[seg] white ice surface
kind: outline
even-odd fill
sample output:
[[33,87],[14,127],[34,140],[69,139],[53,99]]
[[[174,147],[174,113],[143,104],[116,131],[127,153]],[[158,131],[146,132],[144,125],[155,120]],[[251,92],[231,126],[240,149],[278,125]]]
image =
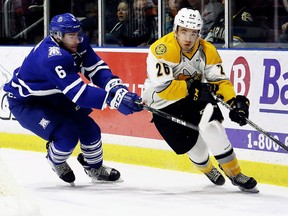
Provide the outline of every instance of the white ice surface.
[[[203,175],[152,168],[105,161],[106,165],[111,166],[117,169],[121,172],[124,182],[111,184],[90,183],[90,179],[86,175],[75,157],[71,157],[68,161],[76,176],[75,187],[72,187],[60,180],[47,164],[44,153],[39,153],[24,151],[5,149],[0,149],[0,156],[18,183],[24,190],[27,195],[27,199],[30,199],[38,205],[42,216],[155,216],[207,215],[236,216],[245,216],[288,215],[288,210],[287,206],[288,198],[288,188],[262,184],[258,184],[259,194],[255,194],[243,193],[230,183],[228,178],[225,185],[221,186],[215,186]],[[1,216],[7,216],[0,213]]]

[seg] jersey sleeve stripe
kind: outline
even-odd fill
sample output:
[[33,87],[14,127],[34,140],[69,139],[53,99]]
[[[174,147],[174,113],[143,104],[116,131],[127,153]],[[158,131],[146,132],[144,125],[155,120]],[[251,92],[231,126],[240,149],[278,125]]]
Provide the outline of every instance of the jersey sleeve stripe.
[[84,70],[90,72],[94,70],[96,70],[94,69],[101,65],[106,63],[102,60],[101,60],[99,61],[95,64],[89,67],[83,67]]
[[70,90],[80,83],[82,82],[82,78],[80,76],[78,79],[71,84],[66,87],[63,91],[64,95],[65,94]]
[[84,91],[87,86],[87,84],[84,84],[77,93],[72,100],[75,104],[76,102]]
[[97,67],[96,67],[94,71],[93,72],[89,74],[90,79],[91,78],[100,70],[104,69],[108,69],[110,68],[106,65],[101,66]]
[[[61,91],[57,89],[39,90],[33,90],[27,85],[26,85],[24,81],[20,79],[18,79],[18,80],[21,85],[18,84],[14,82],[11,82],[11,85],[16,88],[18,88],[19,95],[23,97],[34,96],[44,96],[53,94],[58,93],[62,92]],[[27,91],[28,93],[29,94],[24,94],[24,91]]]

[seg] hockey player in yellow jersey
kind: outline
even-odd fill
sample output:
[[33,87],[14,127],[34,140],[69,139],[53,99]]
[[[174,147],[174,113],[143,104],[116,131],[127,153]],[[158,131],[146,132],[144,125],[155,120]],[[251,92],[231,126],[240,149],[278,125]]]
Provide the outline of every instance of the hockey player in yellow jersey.
[[[160,116],[153,114],[152,121],[159,132],[164,139],[176,154],[187,154],[194,165],[202,172],[216,185],[223,185],[225,182],[225,178],[219,170],[220,168],[231,181],[233,185],[237,186],[241,189],[239,190],[256,193],[260,191],[256,188],[257,182],[254,178],[244,175],[241,171],[236,155],[232,146],[221,123],[224,119],[215,99],[211,93],[214,93],[228,103],[233,109],[229,114],[230,119],[242,126],[247,123],[244,117],[248,118],[249,112],[249,100],[244,96],[240,95],[236,95],[233,85],[225,74],[222,65],[222,61],[215,47],[210,43],[200,38],[200,32],[202,25],[202,19],[199,11],[185,8],[182,8],[175,17],[173,31],[159,39],[150,46],[147,59],[147,78],[144,85],[143,102],[154,109],[158,109],[172,115],[198,126],[204,109],[209,102],[214,106],[213,113],[203,130],[197,131],[176,123]],[[209,152],[211,152],[219,164],[219,169],[214,166],[211,161]]]

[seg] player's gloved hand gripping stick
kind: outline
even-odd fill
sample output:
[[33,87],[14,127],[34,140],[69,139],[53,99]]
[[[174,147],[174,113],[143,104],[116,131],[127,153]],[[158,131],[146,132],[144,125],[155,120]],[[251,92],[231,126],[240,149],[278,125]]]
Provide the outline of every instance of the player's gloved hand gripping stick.
[[204,130],[208,123],[214,111],[214,106],[210,103],[216,103],[215,99],[214,98],[211,94],[211,92],[216,92],[218,89],[218,85],[207,83],[201,83],[197,76],[196,78],[193,78],[186,80],[188,92],[189,93],[188,97],[190,97],[193,101],[197,101],[200,100],[208,102],[208,103],[205,108],[200,121],[199,125],[195,125],[191,123],[177,117],[171,115],[160,110],[155,109],[144,104],[139,102],[134,102],[137,104],[143,109],[149,111],[154,114],[162,117],[189,128],[200,132],[204,131]]
[[125,115],[133,114],[134,112],[138,112],[142,111],[142,108],[135,104],[136,101],[141,101],[141,98],[136,94],[128,91],[127,87],[122,84],[122,80],[118,78],[113,78],[115,79],[112,79],[106,84],[105,89],[108,93],[108,95],[106,101],[110,108],[112,109],[116,109],[121,113]]
[[[244,115],[240,115],[237,117],[241,118],[241,123],[239,123],[241,126],[246,124],[246,123],[253,127],[255,129],[259,132],[263,134],[270,139],[287,151],[288,151],[288,147],[278,140],[271,135],[266,131],[256,124],[250,120]],[[221,98],[216,95],[216,94],[212,92],[213,97],[225,107],[229,110],[233,112],[234,110],[234,108],[233,108]]]
[[219,88],[217,84],[207,83],[202,83],[200,80],[192,78],[186,80],[187,88],[189,94],[188,98],[189,97],[194,101],[204,101],[208,103],[216,103],[215,99],[214,98],[211,94],[211,92],[215,93],[217,92]]

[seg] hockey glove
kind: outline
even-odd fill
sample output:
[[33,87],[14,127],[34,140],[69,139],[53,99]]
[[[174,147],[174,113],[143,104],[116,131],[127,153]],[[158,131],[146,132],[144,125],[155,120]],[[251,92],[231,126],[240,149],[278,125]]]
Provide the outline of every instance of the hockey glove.
[[232,110],[229,112],[229,116],[231,120],[237,123],[241,126],[243,126],[247,124],[246,119],[244,119],[249,117],[249,109],[250,103],[248,99],[244,96],[240,95],[237,95],[236,98],[234,98],[230,99],[227,103],[231,106]]
[[[119,88],[123,88],[127,90],[128,90],[126,86],[124,85],[123,84],[121,79],[116,76],[115,76],[107,82],[105,86],[105,91],[110,92],[110,90],[116,87]],[[115,89],[114,90],[115,92]]]
[[143,109],[134,102],[136,101],[141,102],[141,99],[137,94],[127,91],[127,89],[122,87],[121,85],[117,85],[109,91],[108,96],[106,102],[112,109],[116,109],[120,112],[125,115],[133,114],[134,112],[138,112],[142,110]]
[[217,102],[216,100],[211,93],[217,94],[215,93],[219,90],[219,86],[216,84],[206,83],[202,83],[201,87],[200,98],[199,100],[204,101],[208,103],[216,104]]
[[188,91],[190,98],[192,95],[192,100],[195,101],[199,101],[197,100],[204,101],[210,103],[216,103],[216,101],[212,95],[211,96],[211,92],[217,93],[216,92],[219,90],[218,85],[209,83],[202,83],[198,80],[190,79],[186,80]]
[[193,101],[198,101],[200,95],[201,87],[201,81],[191,78],[193,79],[190,79],[186,80],[187,87],[188,89],[189,97],[191,97]]

